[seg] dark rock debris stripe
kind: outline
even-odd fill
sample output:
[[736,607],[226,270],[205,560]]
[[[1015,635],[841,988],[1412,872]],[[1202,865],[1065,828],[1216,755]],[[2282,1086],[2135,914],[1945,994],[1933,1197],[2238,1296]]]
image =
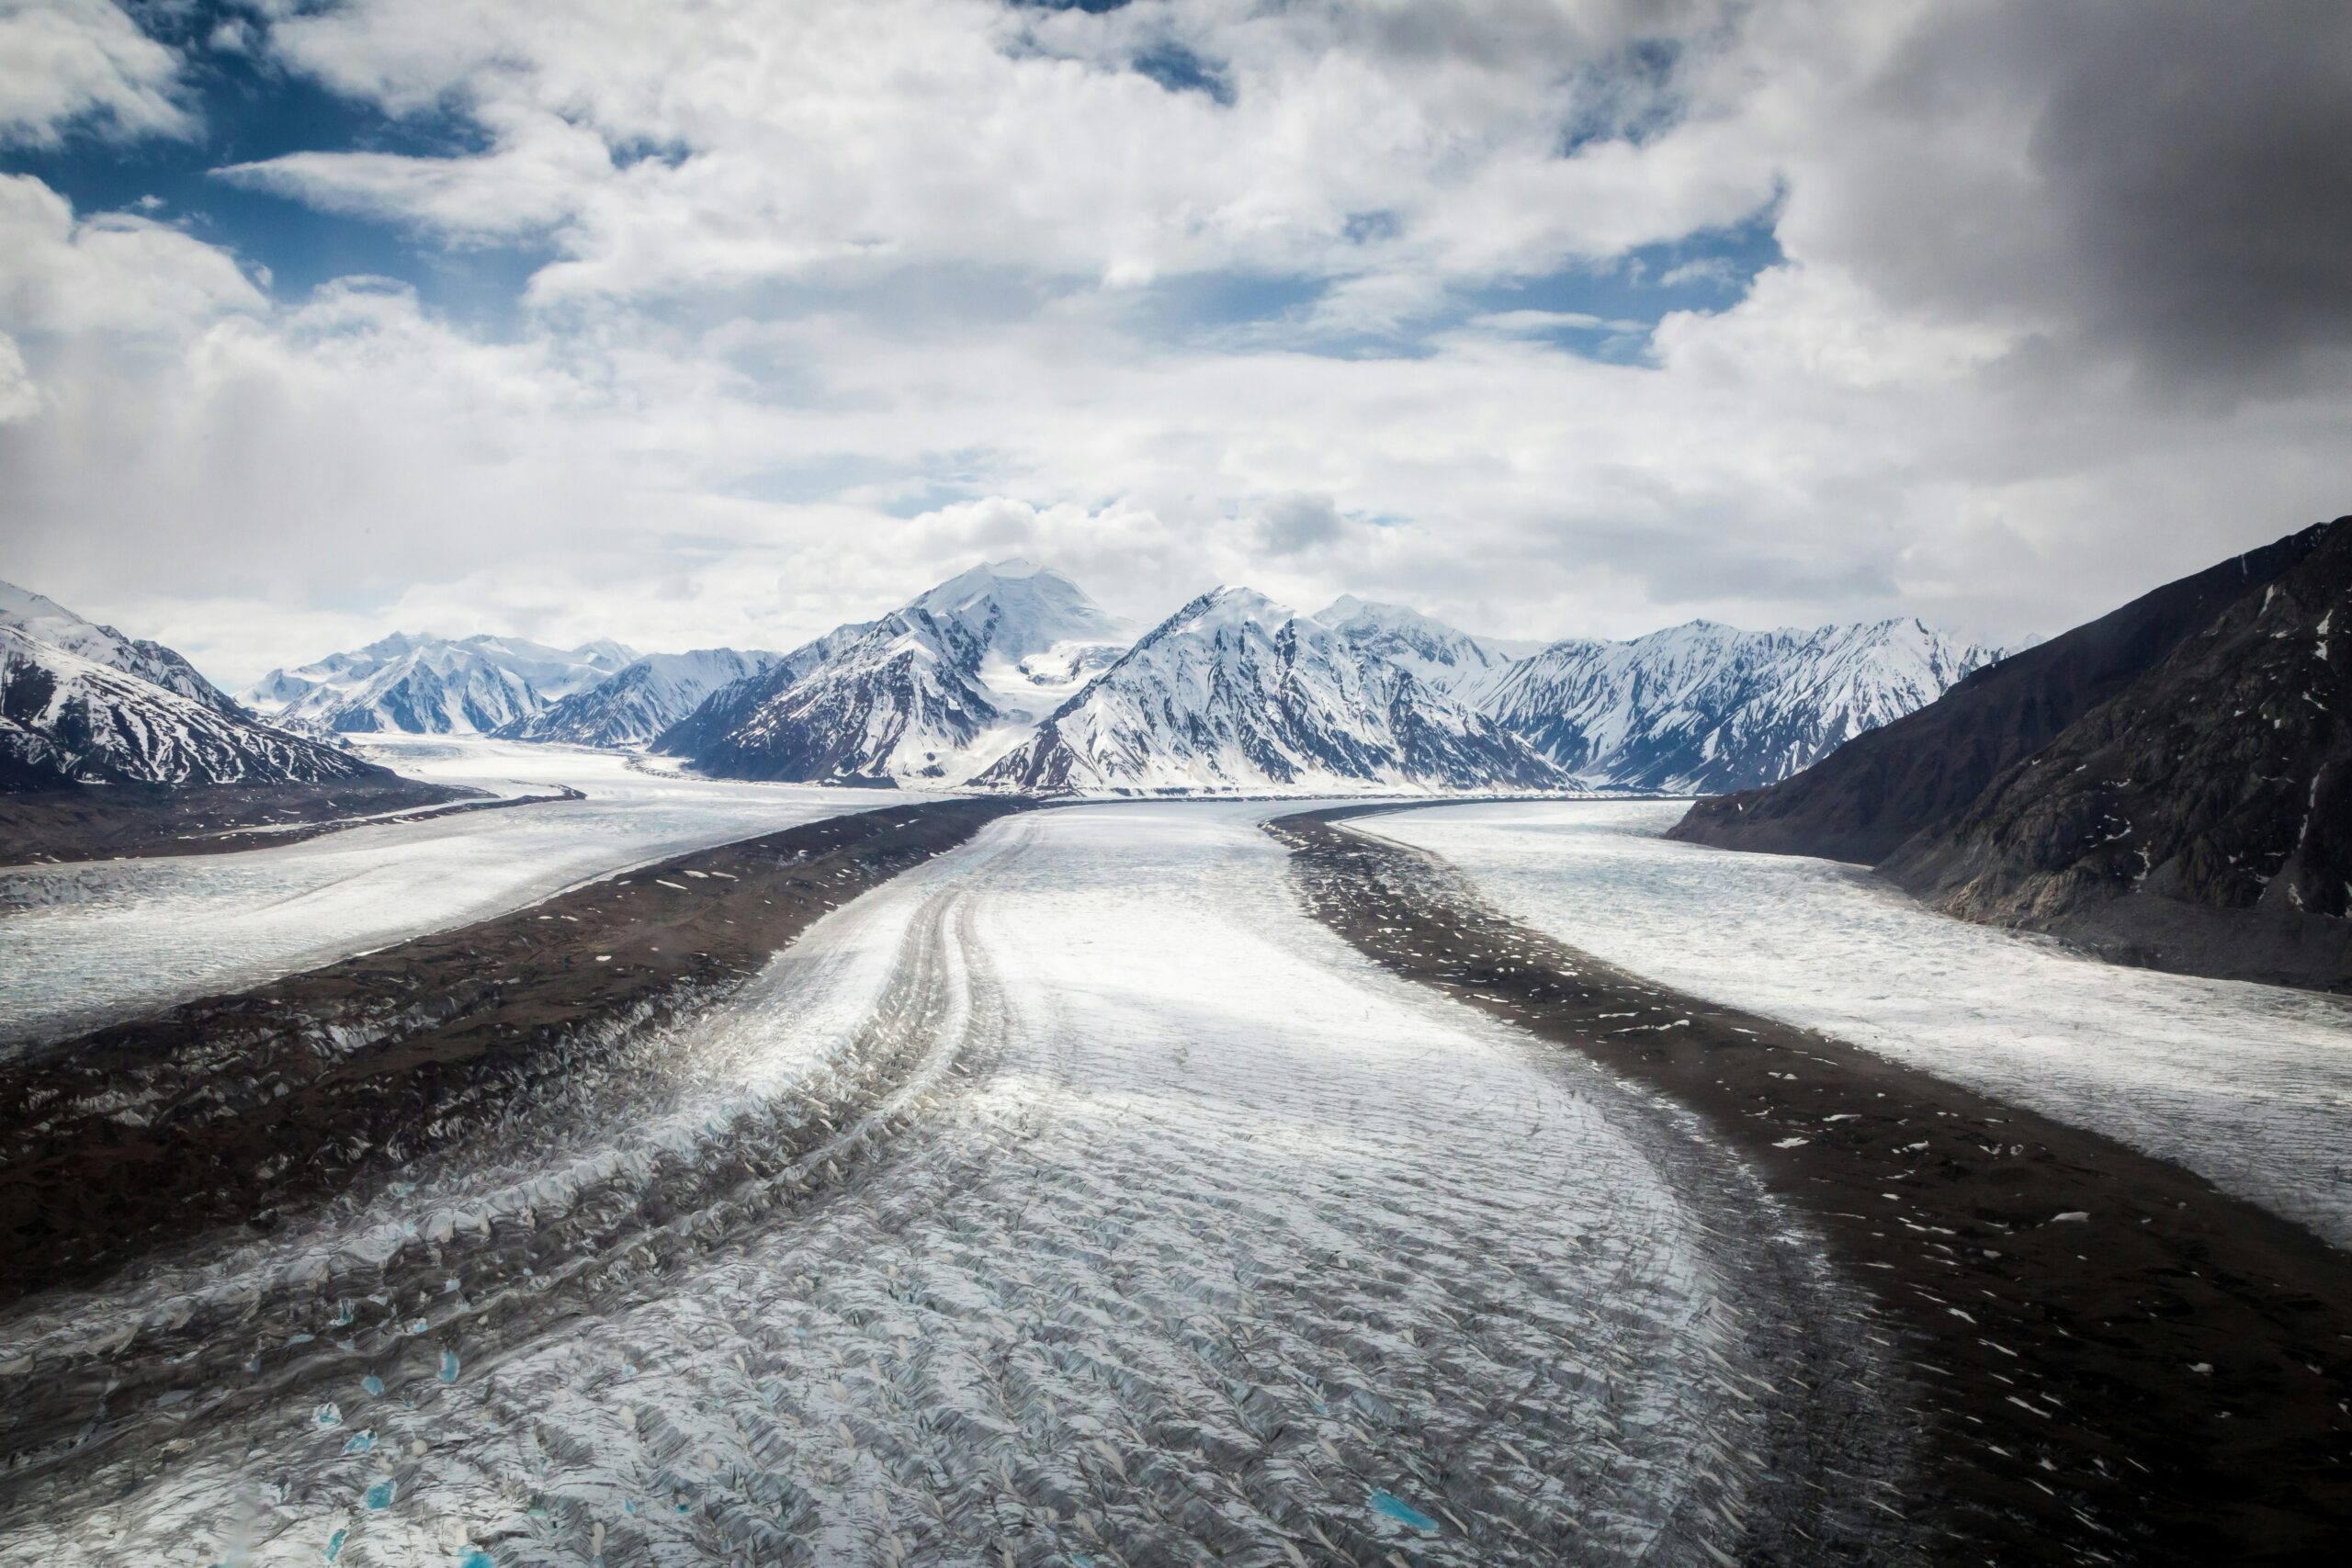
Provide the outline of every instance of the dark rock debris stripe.
[[54,1285],[86,1282],[153,1247],[224,1224],[267,1230],[280,1213],[331,1197],[368,1176],[397,1168],[573,1066],[574,1046],[609,1020],[655,1024],[746,979],[827,910],[966,839],[1016,806],[1001,800],[903,806],[837,818],[666,861],[469,927],[422,937],[235,994],[207,998],[29,1052],[0,1067],[0,1305]]
[[[96,1283],[111,1292],[143,1268],[221,1255],[240,1235],[359,1203],[418,1163],[553,1136],[598,1107],[656,1102],[678,1064],[655,1059],[662,1025],[715,1004],[827,912],[1026,805],[998,799],[918,804],[836,818],[664,862],[496,919],[105,1030],[0,1066],[0,1304]],[[135,1343],[72,1351],[51,1364],[0,1366],[0,1524],[13,1506],[8,1479],[88,1456],[165,1416],[175,1428],[279,1399],[364,1352],[371,1365],[435,1355],[462,1328],[474,1352],[659,1281],[675,1255],[702,1253],[767,1211],[798,1202],[873,1156],[905,1118],[884,1108],[925,1055],[927,997],[911,990],[885,1003],[841,1066],[644,1179],[616,1178],[521,1231],[429,1236],[334,1279],[280,1281],[251,1299],[140,1329]],[[462,1268],[481,1283],[453,1318],[440,1283]],[[109,1114],[125,1102],[143,1106],[143,1125]],[[814,1156],[817,1185],[792,1172]]]
[[1434,857],[1346,829],[1340,820],[1395,807],[1302,813],[1269,825],[1294,853],[1294,878],[1310,912],[1377,962],[1666,1094],[1697,1113],[1826,1236],[1838,1260],[1878,1297],[1926,1393],[1915,1446],[1926,1457],[1904,1500],[1939,1561],[1957,1562],[2346,1562],[2352,1524],[2352,1258],[2182,1169],[1822,1035],[1681,995],[1617,969],[1499,916]]
[[122,784],[0,795],[0,865],[13,868],[106,860],[223,853],[288,843],[358,827],[586,797],[567,786],[549,786],[555,793],[500,798],[469,787],[431,784],[381,772],[368,776],[318,783],[173,787]]

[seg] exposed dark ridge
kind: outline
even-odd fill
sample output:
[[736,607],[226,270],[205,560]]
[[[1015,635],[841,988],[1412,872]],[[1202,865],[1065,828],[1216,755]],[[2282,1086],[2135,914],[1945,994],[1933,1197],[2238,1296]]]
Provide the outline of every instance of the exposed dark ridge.
[[582,795],[568,788],[556,795],[492,798],[473,788],[413,780],[373,766],[345,779],[260,784],[189,785],[130,784],[11,794],[0,784],[0,860],[12,864],[223,852],[282,844],[358,825],[361,820],[398,812],[404,821],[469,811],[531,806]]
[[2051,931],[2120,960],[2228,977],[2352,989],[2352,527],[2337,526],[2301,561],[2228,605],[2206,630],[2183,640],[2126,691],[2086,714],[2042,750],[2008,769],[1955,821],[1915,835],[1879,868],[1902,886],[1968,919]]
[[1973,673],[1928,706],[1857,739],[1779,785],[1699,801],[1668,836],[1716,847],[1815,856],[1875,864],[1917,833],[1950,826],[1999,774],[2046,746],[2085,713],[2118,695],[2188,637],[2205,629],[2232,603],[2267,585],[2310,555],[2335,524],[2322,524],[2154,591],[2090,623]]

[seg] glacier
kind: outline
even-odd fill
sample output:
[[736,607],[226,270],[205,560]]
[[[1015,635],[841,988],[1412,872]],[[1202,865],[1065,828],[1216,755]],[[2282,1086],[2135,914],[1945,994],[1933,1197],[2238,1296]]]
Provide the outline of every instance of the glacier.
[[382,738],[367,753],[408,776],[512,796],[572,787],[588,798],[350,829],[300,842],[228,854],[0,868],[0,1043],[58,1037],[187,998],[244,987],[400,939],[510,910],[578,883],[684,852],[888,802],[837,790],[715,782],[634,767],[619,753],[456,737]]
[[1927,908],[1860,867],[1806,858],[1717,851],[1663,839],[1683,808],[1675,803],[1540,803],[1414,808],[1349,825],[1442,857],[1501,912],[1627,970],[1701,997],[1819,1031],[2175,1162],[2345,1247],[2352,1247],[2352,1194],[2341,1176],[2352,1164],[2352,1000],[2281,987],[2189,978],[2092,960],[2045,939],[1963,922]]
[[[1907,1461],[1900,1380],[1875,1347],[1872,1309],[1818,1260],[1816,1242],[1681,1114],[1453,1003],[1386,975],[1300,914],[1258,804],[1099,806],[1022,815],[822,919],[749,987],[658,1043],[662,1074],[554,1122],[524,1119],[491,1145],[435,1158],[356,1207],[232,1237],[104,1288],[0,1314],[0,1371],[167,1377],[179,1337],[219,1319],[262,1326],[249,1355],[192,1388],[108,1413],[99,1451],[26,1473],[0,1500],[11,1545],[54,1564],[202,1554],[199,1560],[681,1563],[722,1558],[906,1564],[1380,1559],[1453,1565],[1581,1557],[1713,1565],[1759,1515],[1870,1541],[1898,1528],[1870,1503]],[[644,1201],[663,1161],[755,1163],[762,1120],[884,1057],[906,1064],[890,1100],[792,1166],[681,1213]],[[1750,1393],[1803,1368],[1808,1398],[1760,1403]],[[549,1235],[581,1240],[524,1269],[517,1250]]]

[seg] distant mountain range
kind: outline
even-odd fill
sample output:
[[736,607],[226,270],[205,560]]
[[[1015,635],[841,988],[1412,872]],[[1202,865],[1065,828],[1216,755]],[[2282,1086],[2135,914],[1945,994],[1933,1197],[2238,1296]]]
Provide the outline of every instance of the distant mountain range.
[[557,700],[493,731],[501,738],[602,747],[631,748],[646,746],[702,705],[718,690],[774,670],[783,657],[771,652],[714,649],[640,657],[594,684]]
[[1359,650],[1407,670],[1422,682],[1473,706],[1479,705],[1517,662],[1546,648],[1541,641],[1522,641],[1470,636],[1410,608],[1342,595],[1313,617],[1342,637]]
[[1715,793],[1767,784],[1793,774],[1847,741],[1933,701],[1962,678],[2000,658],[2000,650],[1961,642],[1911,619],[1752,633],[1700,620],[1622,643],[1573,638],[1510,664],[1483,693],[1480,705],[1570,775],[1590,784],[1660,793]]
[[63,789],[93,784],[217,785],[325,782],[383,774],[380,771],[330,745],[261,722],[215,688],[174,650],[89,621],[42,596],[0,582],[0,794]]
[[2098,619],[1975,674],[1919,711],[1856,739],[1804,773],[1771,787],[1699,802],[1673,836],[1721,847],[1822,855],[1872,863],[1896,882],[1965,917],[2055,932],[2114,956],[2200,973],[2344,987],[2352,986],[2352,517],[2315,526],[2154,591]]
[[456,640],[395,634],[354,652],[338,653],[295,670],[274,670],[238,695],[239,701],[259,712],[290,720],[311,721],[338,732],[490,733],[529,720],[555,702],[585,691],[621,671],[638,658],[632,649],[608,640],[563,650],[523,639],[479,636]]
[[690,757],[708,773],[749,778],[964,781],[1027,735],[1036,721],[1120,654],[1134,628],[1099,607],[1065,577],[1021,560],[975,568],[923,593],[874,623],[847,626],[795,653],[765,674],[725,690],[711,699],[728,716],[724,728],[697,717],[662,737],[659,750]]
[[345,732],[484,733],[514,739],[646,748],[717,775],[755,779],[1142,793],[1294,789],[1588,789],[1679,793],[1749,787],[1782,779],[1855,736],[1917,708],[1997,655],[1907,620],[1756,633],[1699,622],[1629,641],[1515,641],[1473,636],[1406,606],[1344,597],[1306,616],[1240,587],[1205,595],[1142,637],[1057,571],[1016,559],[973,568],[872,621],[851,622],[784,655],[720,649],[640,657],[610,641],[564,650],[509,637],[394,637],[263,678],[240,697],[289,725]]
[[1141,639],[1051,714],[1030,739],[978,776],[977,784],[1038,792],[1198,793],[1384,788],[1541,789],[1565,785],[1566,778],[1504,728],[1399,664],[1373,654],[1348,635],[1241,587],[1204,593]]

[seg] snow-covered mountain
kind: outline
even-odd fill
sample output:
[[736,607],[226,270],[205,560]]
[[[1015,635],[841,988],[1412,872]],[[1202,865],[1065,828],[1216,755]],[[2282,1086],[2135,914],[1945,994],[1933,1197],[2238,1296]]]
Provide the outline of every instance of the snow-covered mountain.
[[1408,670],[1422,681],[1476,707],[1517,661],[1542,650],[1544,643],[1474,637],[1407,606],[1363,600],[1345,594],[1314,616],[1361,649]]
[[237,716],[238,705],[201,675],[178,652],[153,641],[130,638],[110,626],[94,623],[40,594],[0,581],[0,627],[13,628],[38,642],[152,682],[224,716]]
[[1866,624],[1754,633],[1700,620],[1624,642],[1570,638],[1513,664],[1481,698],[1481,706],[1565,771],[1588,784],[1666,792],[1719,793],[1771,784],[1796,773],[1856,736],[1925,706],[1964,676],[2000,657],[1999,650],[1964,643],[1909,618]]
[[1034,736],[978,776],[976,784],[1042,792],[1252,792],[1263,790],[1483,789],[1554,786],[1563,782],[1556,771],[1510,733],[1401,666],[1370,653],[1319,620],[1303,617],[1247,588],[1223,588],[1188,604],[1052,714]]
[[621,644],[603,640],[563,650],[519,638],[480,636],[460,639],[431,638],[397,633],[358,650],[334,654],[290,671],[275,669],[238,696],[261,713],[317,722],[341,732],[487,733],[531,717],[551,704],[596,685],[635,660],[636,653]]
[[[157,784],[170,785],[315,782],[380,773],[355,757],[252,719],[221,701],[218,705],[40,638],[15,624],[0,624],[0,793],[58,789],[81,784]],[[169,674],[186,671],[185,660],[151,643],[131,643],[144,662]]]
[[717,690],[775,669],[783,656],[769,651],[714,649],[643,656],[605,680],[497,730],[502,739],[623,748],[648,744],[698,708]]
[[[1012,559],[975,568],[923,593],[876,622],[842,628],[762,677],[726,689],[659,741],[659,750],[691,758],[703,771],[726,776],[796,780],[906,778],[953,783],[967,777],[1023,738],[1037,720],[1118,656],[1132,628],[1097,605],[1066,576]],[[794,668],[805,651],[819,655],[808,668]]]
[[785,689],[857,642],[877,623],[848,623],[779,657],[769,667],[715,689],[704,701],[655,737],[649,749],[660,754],[694,758],[712,750]]

